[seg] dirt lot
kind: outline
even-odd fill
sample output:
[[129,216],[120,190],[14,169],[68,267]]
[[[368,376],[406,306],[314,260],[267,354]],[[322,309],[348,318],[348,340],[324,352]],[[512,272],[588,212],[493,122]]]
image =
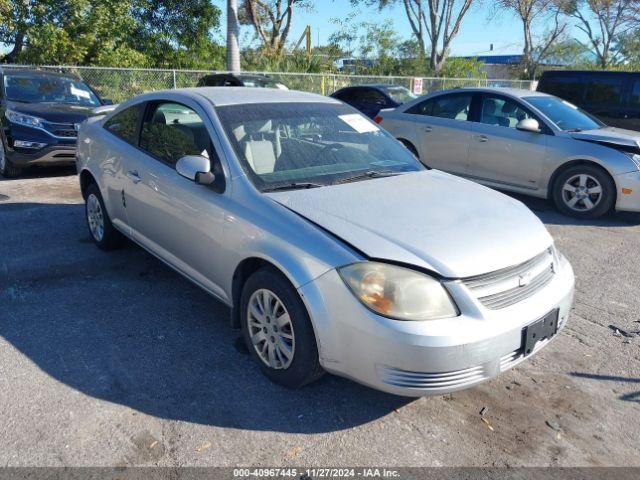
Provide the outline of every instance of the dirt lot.
[[[640,465],[640,338],[617,335],[609,326],[630,332],[640,332],[640,215],[613,216],[601,221],[578,223],[561,216],[543,201],[524,200],[547,225],[561,250],[570,258],[577,276],[576,303],[567,327],[559,337],[536,357],[481,387],[447,396],[407,399],[384,394],[331,375],[301,391],[287,391],[268,382],[250,360],[228,323],[229,310],[134,245],[105,254],[92,245],[84,220],[77,179],[70,173],[0,182],[0,466],[42,465],[283,466],[385,465],[390,466],[457,466]],[[480,419],[479,411],[484,407],[493,431]]]

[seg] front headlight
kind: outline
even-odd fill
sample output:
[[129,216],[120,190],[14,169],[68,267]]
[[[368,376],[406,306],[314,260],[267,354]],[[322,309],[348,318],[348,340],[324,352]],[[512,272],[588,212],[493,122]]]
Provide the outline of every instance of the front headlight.
[[367,307],[377,313],[392,318],[402,320],[433,320],[458,316],[459,312],[448,293],[439,281],[425,274],[410,269],[383,263],[371,262],[362,262],[342,267],[338,269],[340,275],[353,294]]
[[42,127],[42,122],[43,120],[37,117],[25,114],[11,110],[6,110],[5,114],[9,121],[13,123],[30,127]]
[[637,169],[640,170],[640,155],[630,152],[622,152],[626,155],[633,161],[636,166]]

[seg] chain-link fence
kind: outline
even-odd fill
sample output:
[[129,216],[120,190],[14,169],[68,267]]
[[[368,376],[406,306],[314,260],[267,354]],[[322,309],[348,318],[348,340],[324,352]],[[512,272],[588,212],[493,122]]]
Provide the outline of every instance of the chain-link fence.
[[[203,75],[223,72],[200,70],[141,69],[98,67],[56,66],[37,66],[38,69],[51,71],[71,73],[80,77],[97,91],[102,97],[111,99],[115,102],[121,102],[141,93],[157,90],[187,87],[193,87]],[[249,72],[244,74],[262,74],[267,75],[293,89],[329,95],[340,88],[353,85],[372,83],[401,85],[413,90],[417,79],[413,77],[395,76],[379,76],[347,75],[327,73],[250,72]],[[450,78],[433,77],[429,78],[421,78],[423,94],[438,90],[459,87],[472,87],[487,86],[532,89],[532,82],[522,80],[470,78]],[[20,65],[7,65],[2,68],[35,68],[31,66]]]

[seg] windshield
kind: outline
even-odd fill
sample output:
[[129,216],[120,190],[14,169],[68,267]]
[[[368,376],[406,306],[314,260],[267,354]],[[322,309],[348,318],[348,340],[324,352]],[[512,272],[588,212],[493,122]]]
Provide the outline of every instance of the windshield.
[[568,131],[576,131],[596,129],[603,127],[605,125],[598,120],[569,102],[553,96],[531,96],[523,99],[544,113],[561,130]]
[[404,87],[400,86],[393,87],[384,87],[383,89],[396,103],[402,104],[414,99],[417,98],[411,91]]
[[217,111],[226,132],[244,169],[257,188],[264,191],[279,186],[286,186],[306,188],[337,183],[354,178],[365,180],[381,175],[419,171],[425,169],[407,149],[373,123],[348,106],[325,103],[273,103],[269,104],[249,104],[218,107]]
[[4,78],[4,86],[7,98],[11,101],[27,103],[39,103],[50,102],[81,105],[93,107],[101,105],[99,99],[88,86],[80,81],[69,78],[55,76],[16,74],[6,74]]

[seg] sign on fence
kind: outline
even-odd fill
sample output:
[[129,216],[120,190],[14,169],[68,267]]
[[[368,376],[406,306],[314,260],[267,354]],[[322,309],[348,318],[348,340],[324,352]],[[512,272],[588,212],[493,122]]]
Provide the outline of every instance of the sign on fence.
[[417,95],[422,95],[423,91],[423,79],[421,78],[416,77],[415,79],[414,77],[412,82],[413,88],[413,93]]

